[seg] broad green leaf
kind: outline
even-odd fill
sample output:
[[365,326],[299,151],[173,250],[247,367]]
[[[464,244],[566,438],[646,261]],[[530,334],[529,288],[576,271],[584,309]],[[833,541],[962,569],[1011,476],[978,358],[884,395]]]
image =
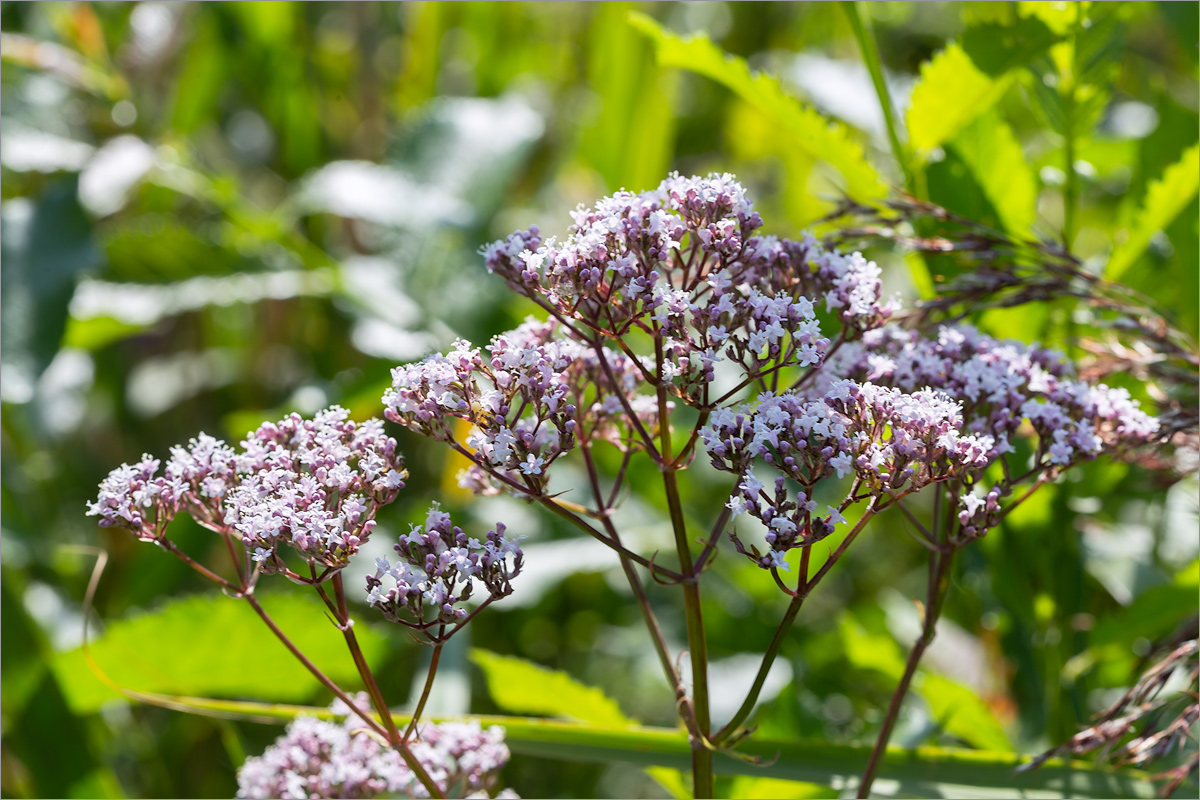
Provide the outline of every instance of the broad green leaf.
[[886,195],[887,188],[865,157],[862,145],[845,125],[831,121],[785,92],[778,80],[767,75],[752,73],[744,60],[727,54],[703,35],[680,37],[666,30],[645,14],[629,14],[630,23],[649,37],[655,44],[659,63],[665,66],[682,68],[701,74],[724,85],[772,119],[795,145],[834,167],[844,179],[846,192],[855,199],[869,200]]
[[1194,145],[1185,151],[1179,160],[1165,169],[1160,178],[1149,185],[1135,221],[1124,242],[1117,246],[1110,258],[1105,278],[1116,281],[1132,266],[1145,251],[1155,233],[1169,225],[1191,201],[1197,194],[1200,187],[1200,145]]
[[522,659],[501,655],[478,649],[471,649],[470,658],[484,673],[492,700],[504,710],[517,713],[551,715],[605,725],[619,726],[632,723],[615,702],[600,690],[580,683],[565,673],[547,669]]
[[920,157],[927,158],[930,152],[949,140],[980,114],[996,103],[1011,83],[1012,76],[1008,74],[999,78],[990,77],[979,69],[959,44],[953,42],[921,66],[919,80],[914,88],[910,105],[906,113],[906,123],[910,145]]
[[1037,181],[1012,130],[997,113],[987,112],[964,128],[950,144],[971,171],[983,192],[995,210],[1006,231],[1017,237],[1026,235],[1035,218],[1037,199]]
[[[103,635],[89,644],[92,657],[106,676],[125,688],[143,692],[287,701],[306,700],[321,688],[317,681],[279,642],[247,603],[224,595],[200,594],[169,601],[154,611],[110,623]],[[258,597],[266,610],[303,653],[333,680],[351,690],[361,683],[341,633],[324,617],[324,607],[314,596],[265,594]],[[56,655],[51,666],[67,695],[68,703],[76,713],[93,713],[108,699],[119,696],[91,671],[80,648]],[[361,621],[354,629],[368,663],[378,664],[388,648],[385,637]]]

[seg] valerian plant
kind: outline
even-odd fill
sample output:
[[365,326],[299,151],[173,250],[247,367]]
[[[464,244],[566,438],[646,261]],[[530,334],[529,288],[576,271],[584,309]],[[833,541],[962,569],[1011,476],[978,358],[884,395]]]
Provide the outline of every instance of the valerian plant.
[[[561,242],[530,228],[484,248],[486,268],[546,312],[480,347],[459,339],[449,352],[396,368],[382,401],[384,418],[449,447],[470,461],[460,483],[478,494],[507,493],[544,508],[615,551],[629,584],[691,743],[692,785],[696,797],[714,796],[714,752],[737,753],[764,682],[805,601],[874,517],[911,532],[930,555],[923,623],[858,788],[867,796],[917,665],[935,634],[957,552],[994,528],[1037,489],[1076,464],[1157,441],[1161,426],[1122,390],[1080,379],[1064,356],[1034,345],[996,339],[965,324],[904,326],[899,301],[883,297],[879,268],[857,252],[842,253],[809,237],[793,240],[757,234],[763,222],[732,175],[672,176],[651,192],[621,192],[574,212],[574,224]],[[373,531],[378,510],[396,499],[407,473],[380,420],[357,424],[335,407],[307,422],[296,415],[251,434],[239,452],[204,435],[173,451],[162,476],[155,458],[113,471],[90,512],[170,551],[249,604],[337,698],[344,725],[299,719],[274,749],[242,769],[243,796],[372,796],[385,792],[435,796],[487,791],[506,755],[498,732],[418,725],[444,643],[487,606],[512,592],[524,560],[518,543],[500,523],[478,539],[461,529],[437,505],[395,545],[396,562],[380,559],[361,588],[370,607],[434,647],[425,687],[408,730],[400,732],[354,638],[341,571]],[[713,726],[702,590],[706,570],[722,549],[752,561],[789,599],[750,690],[727,725]],[[368,693],[354,698],[327,678],[291,644],[253,597],[257,580],[272,573],[315,588],[345,638]],[[675,552],[674,562],[631,549],[612,512],[627,491],[634,459],[650,461],[663,483]],[[167,537],[167,523],[183,511],[224,539],[238,577],[232,582],[190,559]],[[685,517],[679,478],[700,455],[728,477],[728,492],[707,510],[712,526],[696,531]],[[645,576],[682,593],[691,677],[685,681],[645,589]],[[582,497],[560,492],[553,479],[565,460],[582,462],[588,481]],[[600,470],[600,449],[616,451],[614,475]],[[835,548],[813,548],[836,532],[843,533]]]

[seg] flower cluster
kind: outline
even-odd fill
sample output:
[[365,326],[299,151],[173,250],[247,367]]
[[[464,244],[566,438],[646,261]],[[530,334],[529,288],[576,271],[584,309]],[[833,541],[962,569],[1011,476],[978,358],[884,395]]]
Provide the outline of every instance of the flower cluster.
[[[736,474],[740,480],[728,505],[734,518],[747,512],[769,528],[766,540],[770,550],[765,554],[746,550],[734,536],[735,546],[764,568],[787,568],[785,556],[793,548],[811,544],[831,534],[847,506],[827,508],[828,514],[818,516],[812,496],[815,485],[826,477],[853,475],[867,494],[882,498],[897,497],[986,466],[993,444],[990,437],[963,433],[960,404],[944,393],[928,389],[910,393],[866,383],[839,380],[819,399],[808,399],[796,393],[764,394],[752,403],[715,411],[700,433],[715,468]],[[770,494],[754,467],[759,460],[778,473]],[[787,478],[799,486],[793,498],[788,492]]]
[[658,409],[652,396],[637,393],[646,366],[611,348],[597,349],[565,337],[558,323],[528,320],[518,328],[496,336],[486,348],[487,356],[461,339],[447,355],[433,355],[420,363],[394,368],[392,386],[383,397],[386,418],[439,441],[454,442],[454,419],[473,425],[465,443],[477,465],[466,474],[464,483],[479,492],[492,493],[502,487],[520,493],[545,489],[549,464],[574,447],[582,424],[587,426],[589,434],[614,441],[624,439],[627,403],[643,426],[656,426]]
[[815,306],[823,300],[826,312],[836,312],[848,338],[882,324],[892,315],[894,304],[882,301],[878,267],[857,253],[849,256],[826,250],[809,236],[799,242],[752,235],[762,223],[741,186],[728,175],[686,178],[671,175],[657,189],[637,194],[622,191],[574,214],[575,223],[564,243],[542,238],[536,227],[485,247],[487,269],[504,277],[513,289],[533,300],[560,319],[580,322],[582,329],[620,338],[633,328],[653,333],[662,344],[650,382],[669,385],[694,404],[704,404],[715,365],[729,357],[752,379],[786,365],[809,367],[819,364],[829,345],[816,320]]
[[[436,503],[429,509],[424,525],[414,525],[409,534],[401,537],[394,548],[400,559],[394,567],[387,559],[377,559],[377,572],[366,577],[368,602],[379,609],[387,619],[427,633],[432,639],[443,640],[455,631],[445,632],[444,626],[462,624],[468,617],[468,612],[461,607],[471,596],[476,582],[481,583],[488,594],[488,603],[512,593],[511,580],[521,572],[523,557],[518,541],[505,535],[505,526],[498,523],[483,542],[467,536],[459,527],[452,525],[450,517]],[[385,575],[394,585],[384,589]]]
[[184,447],[174,447],[162,475],[158,474],[161,461],[148,456],[134,465],[122,465],[103,481],[97,501],[89,506],[88,514],[101,516],[100,525],[126,527],[143,540],[162,540],[166,525],[181,511],[188,511],[204,527],[237,535],[264,573],[286,570],[278,547],[285,544],[314,566],[341,569],[370,534],[378,508],[393,501],[407,478],[394,439],[384,435],[380,419],[355,424],[345,409],[334,406],[306,421],[296,413],[276,423],[265,423],[247,437],[240,452],[203,433]]
[[[423,798],[430,795],[396,750],[380,744],[365,731],[365,723],[338,699],[329,709],[342,720],[334,722],[306,716],[297,717],[278,740],[260,756],[247,759],[238,774],[238,798],[371,798],[383,796]],[[502,728],[494,726],[485,730],[475,721],[420,725],[419,736],[408,746],[438,787],[449,797],[487,797],[498,771],[510,759]],[[368,702],[364,692],[355,699],[360,705]],[[507,789],[497,797],[517,797]]]
[[1062,468],[1099,455],[1153,440],[1159,430],[1159,421],[1142,411],[1126,390],[1070,378],[1068,365],[1060,354],[1034,345],[994,339],[967,325],[940,327],[935,339],[891,325],[871,332],[840,350],[828,364],[826,381],[813,384],[819,390],[844,376],[908,390],[926,385],[950,394],[961,401],[967,430],[993,437],[992,459],[1011,451],[1010,439],[1027,419],[1039,438],[1038,464]]

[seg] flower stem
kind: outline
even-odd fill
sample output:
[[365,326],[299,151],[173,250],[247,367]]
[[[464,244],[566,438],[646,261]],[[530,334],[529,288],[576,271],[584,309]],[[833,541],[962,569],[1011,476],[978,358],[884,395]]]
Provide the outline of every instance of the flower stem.
[[400,754],[403,759],[432,797],[445,797],[443,793],[401,737],[394,720],[362,652],[354,633],[352,621],[348,614],[345,593],[340,571],[334,573],[331,582],[341,618],[341,628],[349,650],[370,697],[385,726],[387,740]]
[[908,657],[904,674],[892,697],[880,732],[877,738],[858,789],[857,798],[868,798],[871,786],[875,778],[897,719],[901,707],[922,656],[936,635],[936,624],[941,612],[948,587],[950,567],[958,549],[950,548],[943,552],[930,553],[930,579],[922,631]]
[[[709,695],[707,677],[707,650],[697,572],[691,553],[676,475],[676,468],[673,463],[666,387],[660,384],[657,389],[660,447],[660,464],[680,566],[685,575],[682,584],[684,594],[687,635],[693,682],[692,703],[696,730],[692,737],[694,794],[696,798],[711,798],[714,794],[713,755],[706,740],[710,732]],[[662,338],[655,338],[656,359],[660,375],[662,371],[663,357]]]
[[[630,560],[622,555],[621,565],[642,615],[669,684],[676,696],[677,705],[686,699],[686,693],[675,669],[664,637],[641,580]],[[613,541],[620,542],[620,536],[608,513],[609,505],[604,502],[597,469],[589,446],[585,440],[581,440],[581,450],[587,469],[595,501],[602,512],[601,519],[606,531]],[[627,463],[626,458],[622,465],[622,470]],[[684,724],[691,724],[687,719]]]
[[443,644],[439,643],[434,646],[423,691],[415,708],[409,725],[402,740],[407,743],[414,732],[431,692],[433,683],[438,667]]
[[[805,548],[803,552],[800,579],[796,594],[791,601],[765,653],[750,691],[732,719],[710,739],[715,744],[720,744],[731,738],[750,715],[754,708],[770,670],[805,599],[829,570],[874,515],[875,500],[872,500],[864,515],[846,537],[841,546],[831,554],[819,572],[810,581],[808,574],[811,546]],[[857,481],[850,495],[857,491],[858,485]]]

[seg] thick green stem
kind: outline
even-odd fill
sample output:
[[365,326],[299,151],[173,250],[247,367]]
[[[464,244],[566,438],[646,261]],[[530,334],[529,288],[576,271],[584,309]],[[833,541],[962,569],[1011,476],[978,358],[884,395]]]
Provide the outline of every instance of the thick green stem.
[[[677,468],[672,462],[672,446],[670,433],[668,400],[666,387],[660,384],[657,389],[659,433],[659,452],[665,492],[681,570],[684,574],[682,585],[684,595],[686,624],[693,682],[692,709],[696,730],[692,738],[694,795],[697,799],[714,797],[713,754],[707,741],[711,726],[707,677],[707,651],[698,578],[690,548],[676,475]],[[655,339],[657,369],[661,375],[664,360],[661,337]]]
[[904,177],[906,189],[911,193],[916,191],[916,183],[907,155],[898,135],[898,126],[893,106],[883,73],[880,54],[865,3],[859,2],[842,2],[842,6],[860,48],[864,62],[871,77],[884,117],[889,140],[893,154]]

